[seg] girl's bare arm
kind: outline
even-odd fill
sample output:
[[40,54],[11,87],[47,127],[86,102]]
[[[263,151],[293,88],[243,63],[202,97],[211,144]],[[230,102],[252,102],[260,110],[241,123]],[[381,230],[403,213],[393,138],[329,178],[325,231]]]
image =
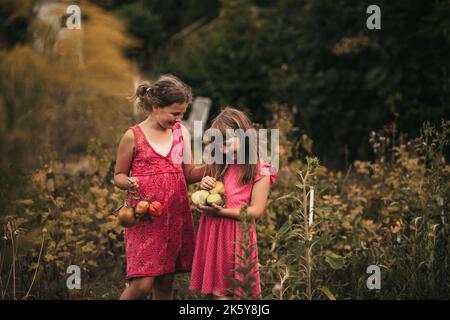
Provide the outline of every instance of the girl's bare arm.
[[196,166],[193,162],[193,158],[191,150],[191,138],[188,130],[181,124],[184,144],[183,165],[183,170],[187,183],[190,184],[198,182],[201,180],[205,173],[206,165]]
[[129,177],[130,169],[133,156],[134,148],[134,133],[130,128],[124,135],[121,140],[119,144],[117,152],[114,179],[114,184],[119,188],[124,190],[137,188],[137,180],[133,179]]

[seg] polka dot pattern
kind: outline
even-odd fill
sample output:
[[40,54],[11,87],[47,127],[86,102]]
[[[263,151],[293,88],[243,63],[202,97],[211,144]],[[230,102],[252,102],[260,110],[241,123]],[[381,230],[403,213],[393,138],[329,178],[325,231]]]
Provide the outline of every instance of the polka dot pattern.
[[[199,291],[205,294],[212,294],[218,296],[229,295],[233,282],[233,278],[243,280],[243,275],[232,271],[240,265],[240,261],[236,256],[244,254],[237,243],[242,239],[242,234],[240,228],[240,222],[234,219],[201,215],[199,226],[197,233],[196,246],[194,256],[190,285],[190,289]],[[274,184],[276,177],[276,168],[268,164],[259,163],[258,172],[253,182],[245,185],[240,185],[238,181],[239,173],[239,166],[235,164],[229,166],[224,178],[226,205],[227,208],[240,208],[245,204],[250,204],[252,191],[254,183],[262,178],[266,175],[270,175],[270,184]],[[254,276],[254,283],[252,295],[256,298],[261,295],[260,280],[257,262],[251,272]],[[250,263],[258,261],[257,241],[255,224],[253,225],[250,236],[250,243],[256,247],[248,262]]]

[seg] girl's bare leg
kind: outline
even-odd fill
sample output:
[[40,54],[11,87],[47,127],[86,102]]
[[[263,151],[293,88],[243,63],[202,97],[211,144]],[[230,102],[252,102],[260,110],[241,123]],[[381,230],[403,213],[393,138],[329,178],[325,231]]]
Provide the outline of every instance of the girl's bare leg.
[[129,285],[123,292],[120,297],[120,300],[142,300],[146,298],[152,291],[153,286],[155,281],[155,277],[143,277],[141,278],[136,278],[131,280]]
[[171,273],[172,274],[168,274],[156,277],[153,288],[153,300],[172,300],[173,298],[173,282],[175,274]]

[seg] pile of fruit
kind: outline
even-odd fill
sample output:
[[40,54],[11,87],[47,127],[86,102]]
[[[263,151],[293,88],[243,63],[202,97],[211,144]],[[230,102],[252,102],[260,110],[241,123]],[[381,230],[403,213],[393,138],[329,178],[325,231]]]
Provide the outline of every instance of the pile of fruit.
[[135,208],[131,206],[129,206],[125,203],[119,208],[118,217],[118,221],[121,226],[126,227],[131,227],[135,225],[141,219],[148,217],[157,217],[161,216],[162,212],[162,206],[160,202],[156,201],[151,202],[146,200],[142,200],[138,202]]
[[223,182],[219,181],[217,181],[215,187],[209,191],[205,190],[201,190],[197,191],[192,194],[191,199],[194,204],[205,205],[210,205],[215,204],[219,206],[223,205],[224,201],[223,196],[225,192],[225,190]]

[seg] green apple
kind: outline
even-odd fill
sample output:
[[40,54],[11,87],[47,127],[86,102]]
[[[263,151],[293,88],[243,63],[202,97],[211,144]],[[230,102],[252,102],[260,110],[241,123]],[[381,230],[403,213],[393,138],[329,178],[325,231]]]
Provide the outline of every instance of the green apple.
[[194,192],[191,197],[192,202],[195,204],[206,205],[206,203],[207,199],[210,194],[208,191],[204,190],[200,190],[195,192]]
[[223,204],[223,201],[221,195],[216,193],[217,194],[212,194],[208,196],[206,201],[208,205],[210,205],[215,204],[219,206]]

